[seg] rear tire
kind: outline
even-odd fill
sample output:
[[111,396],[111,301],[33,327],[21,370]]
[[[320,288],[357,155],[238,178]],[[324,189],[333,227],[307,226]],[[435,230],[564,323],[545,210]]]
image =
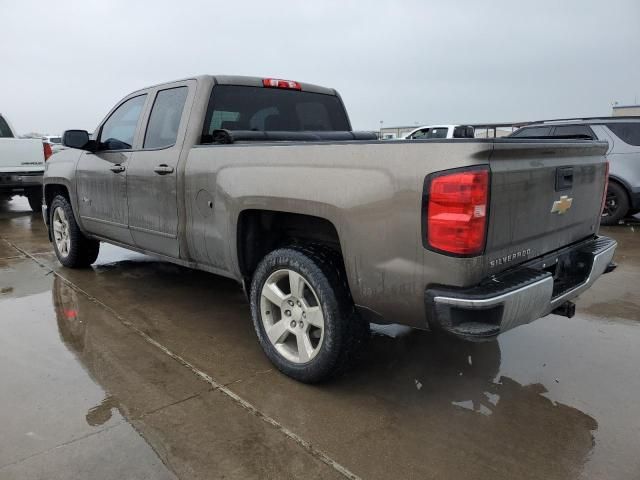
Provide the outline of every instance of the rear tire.
[[256,269],[252,280],[250,296],[252,318],[259,341],[268,358],[283,373],[303,383],[314,383],[329,379],[344,371],[365,342],[368,335],[368,324],[357,315],[349,291],[341,257],[330,249],[319,246],[295,246],[275,250],[265,256]]
[[88,238],[81,232],[75,220],[70,202],[64,197],[58,194],[54,199],[50,207],[50,226],[52,235],[54,250],[58,259],[62,265],[71,268],[84,268],[90,266],[97,258],[99,251],[99,242],[95,240]]
[[27,198],[29,203],[29,205],[33,212],[38,213],[42,212],[42,206],[43,194],[41,189],[31,191],[27,194]]
[[616,225],[626,216],[629,211],[629,199],[625,190],[622,186],[614,182],[609,182],[608,184],[604,208],[602,213],[601,224],[608,226]]

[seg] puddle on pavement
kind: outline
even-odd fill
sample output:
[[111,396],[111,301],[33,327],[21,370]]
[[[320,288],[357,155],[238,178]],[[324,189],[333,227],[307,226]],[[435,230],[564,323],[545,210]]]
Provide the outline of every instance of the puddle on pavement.
[[[55,473],[74,472],[79,466],[76,456],[82,451],[85,468],[90,466],[93,459],[102,455],[103,447],[88,448],[89,438],[115,437],[130,449],[125,456],[135,452],[136,466],[130,465],[132,472],[152,474],[158,478],[172,478],[155,453],[125,419],[117,402],[100,383],[94,380],[86,364],[78,361],[74,345],[77,338],[68,333],[81,331],[86,318],[79,314],[72,290],[31,260],[23,258],[12,260],[7,268],[0,271],[0,285],[10,283],[12,287],[0,287],[5,291],[0,296],[0,377],[2,385],[0,396],[2,432],[0,436],[0,477],[7,475],[11,478],[33,477],[55,464],[61,469]],[[113,468],[112,473],[106,472],[99,478],[117,478],[118,468]],[[97,459],[95,471],[101,472],[105,467]],[[115,451],[113,457],[122,456],[125,451]],[[92,359],[91,364],[99,364],[98,359]]]

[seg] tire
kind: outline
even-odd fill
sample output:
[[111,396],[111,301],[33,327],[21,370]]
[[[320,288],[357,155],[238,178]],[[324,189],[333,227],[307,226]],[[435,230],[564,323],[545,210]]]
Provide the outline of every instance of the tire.
[[[271,251],[259,264],[253,276],[250,294],[252,320],[260,343],[269,360],[283,373],[303,383],[317,383],[336,376],[347,368],[364,344],[369,332],[369,325],[357,315],[349,292],[341,256],[329,249],[321,246],[302,246],[296,245]],[[302,286],[292,293],[291,284]],[[317,327],[322,322],[322,328]],[[271,301],[276,300],[280,305]]]
[[82,234],[75,220],[72,208],[69,202],[65,197],[58,195],[53,200],[50,207],[50,225],[54,249],[57,257],[61,264],[70,268],[84,268],[90,266],[97,258],[99,251],[99,242],[88,238]]
[[613,182],[609,182],[606,195],[605,206],[602,213],[601,224],[609,226],[618,224],[627,214],[629,210],[629,199],[626,191],[620,184]]
[[33,190],[27,194],[27,197],[30,207],[34,213],[42,213],[42,205],[43,195],[42,190],[38,189],[39,190]]

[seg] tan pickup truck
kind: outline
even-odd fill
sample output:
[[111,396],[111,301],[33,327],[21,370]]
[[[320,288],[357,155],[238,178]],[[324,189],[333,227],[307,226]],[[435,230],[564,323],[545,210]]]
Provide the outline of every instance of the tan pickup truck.
[[610,268],[616,242],[597,235],[607,175],[606,143],[576,138],[542,139],[438,139],[397,142],[378,142],[374,134],[353,132],[341,98],[335,90],[287,80],[226,76],[201,76],[142,89],[125,97],[109,112],[91,139],[86,131],[67,130],[63,142],[69,148],[57,154],[46,164],[44,217],[59,261],[67,267],[87,267],[96,259],[101,241],[155,255],[171,262],[233,278],[242,284],[249,297],[255,330],[267,356],[282,372],[304,382],[321,381],[344,368],[367,336],[369,323],[399,323],[417,328],[438,330],[469,339],[491,339],[504,331],[553,312],[573,315],[573,299]]

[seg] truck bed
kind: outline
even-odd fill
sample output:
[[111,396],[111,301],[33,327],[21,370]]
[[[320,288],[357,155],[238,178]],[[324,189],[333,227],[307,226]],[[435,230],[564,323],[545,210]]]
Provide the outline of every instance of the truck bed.
[[[433,283],[464,287],[477,284],[487,277],[571,243],[596,235],[604,183],[606,143],[584,140],[455,139],[402,142],[369,141],[323,142],[250,142],[225,145],[197,145],[189,152],[185,173],[185,191],[202,193],[188,195],[187,214],[191,223],[187,240],[189,254],[199,261],[212,263],[217,272],[238,278],[235,220],[244,209],[260,209],[305,214],[328,219],[335,227],[339,236],[352,294],[357,304],[365,305],[390,320],[424,327],[424,286]],[[424,180],[429,173],[473,165],[489,165],[492,179],[486,248],[484,254],[468,258],[447,256],[423,247]],[[542,221],[562,193],[555,191],[555,171],[561,167],[573,167],[575,206],[568,213]],[[212,199],[215,212],[213,221],[197,198]],[[398,304],[393,292],[403,292],[403,301]]]

